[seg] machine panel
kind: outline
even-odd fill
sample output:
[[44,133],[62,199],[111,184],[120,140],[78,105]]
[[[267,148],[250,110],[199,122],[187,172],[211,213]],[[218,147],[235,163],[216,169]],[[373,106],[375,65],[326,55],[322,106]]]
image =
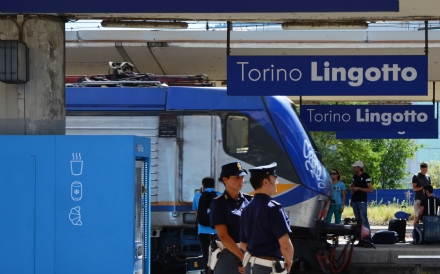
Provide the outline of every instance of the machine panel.
[[149,205],[144,205],[145,193],[149,194],[148,170],[151,147],[149,139],[129,135],[123,136],[0,136],[0,178],[2,207],[9,210],[2,210],[1,219],[9,221],[2,224],[2,232],[0,238],[2,253],[0,260],[0,273],[88,273],[92,272],[115,273],[149,273],[149,263],[144,261],[144,256],[149,259],[149,254],[143,254],[144,239],[149,246]]
[[[0,159],[0,179],[1,189],[0,193],[1,215],[1,221],[0,246],[8,249],[3,251],[0,257],[0,271],[3,273],[34,273],[35,269],[35,250],[34,235],[36,231],[35,214],[36,189],[35,174],[35,157],[31,155],[9,155],[1,154]],[[16,264],[16,258],[28,262],[25,264]]]

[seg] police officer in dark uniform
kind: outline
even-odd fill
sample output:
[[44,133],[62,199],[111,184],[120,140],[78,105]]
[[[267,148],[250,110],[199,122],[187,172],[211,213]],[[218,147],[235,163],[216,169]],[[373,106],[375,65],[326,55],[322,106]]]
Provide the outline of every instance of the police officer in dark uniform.
[[219,181],[224,183],[225,189],[223,194],[213,199],[211,206],[210,219],[211,217],[211,226],[216,229],[218,237],[225,248],[222,252],[214,270],[216,274],[230,274],[243,273],[244,269],[241,265],[245,252],[239,249],[240,217],[242,211],[253,197],[240,192],[244,184],[244,176],[248,174],[246,170],[244,170],[239,162],[234,162],[222,166],[222,170],[220,176]]
[[[257,167],[250,170],[251,176],[250,181],[255,191],[253,200],[249,204],[243,211],[240,221],[241,230],[240,235],[240,247],[247,251],[244,259],[245,273],[250,274],[289,273],[292,265],[294,249],[288,233],[291,233],[290,224],[287,216],[283,209],[281,204],[271,199],[271,196],[275,195],[277,191],[277,187],[276,162],[269,165]],[[282,262],[284,260],[284,267]]]

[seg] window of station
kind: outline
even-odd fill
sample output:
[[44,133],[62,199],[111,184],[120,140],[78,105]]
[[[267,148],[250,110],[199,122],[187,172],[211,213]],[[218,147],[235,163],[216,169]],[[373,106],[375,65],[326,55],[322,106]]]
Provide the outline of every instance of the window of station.
[[226,120],[226,148],[228,153],[247,153],[249,149],[249,122],[247,117],[243,116],[228,116]]

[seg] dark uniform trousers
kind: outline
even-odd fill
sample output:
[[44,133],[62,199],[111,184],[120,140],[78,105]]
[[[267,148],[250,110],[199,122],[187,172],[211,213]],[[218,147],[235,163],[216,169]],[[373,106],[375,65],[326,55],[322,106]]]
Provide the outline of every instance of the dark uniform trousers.
[[227,249],[224,249],[221,253],[220,257],[216,265],[215,269],[215,273],[218,274],[239,274],[238,269],[240,261],[241,263],[240,259]]
[[255,264],[252,266],[250,262],[249,262],[245,268],[245,274],[271,274],[273,270],[272,267],[268,267],[256,264]]

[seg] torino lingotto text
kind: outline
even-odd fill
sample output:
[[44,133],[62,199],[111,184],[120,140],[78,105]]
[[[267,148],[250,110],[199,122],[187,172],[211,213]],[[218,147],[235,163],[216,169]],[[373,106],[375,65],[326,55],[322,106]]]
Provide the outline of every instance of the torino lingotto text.
[[[414,81],[417,77],[417,70],[412,67],[401,68],[398,64],[392,64],[392,66],[383,63],[382,68],[374,67],[370,67],[365,69],[362,67],[353,67],[349,68],[341,67],[330,67],[330,62],[327,61],[323,63],[323,74],[318,74],[318,62],[311,62],[311,81],[348,81],[349,86],[357,87],[363,84],[364,78],[369,81],[373,82],[381,80],[384,81],[398,81],[401,79],[405,81]],[[275,82],[290,81],[299,81],[303,76],[301,71],[297,68],[288,69],[284,68],[277,68],[272,63],[269,68],[259,69],[250,67],[248,62],[237,62],[238,65],[241,65],[241,81],[245,81],[249,80],[254,82],[261,81]]]
[[[361,109],[357,108],[356,111],[356,122],[380,122],[382,125],[387,126],[394,122],[425,122],[428,120],[428,116],[425,112],[421,112],[417,113],[414,109],[410,111],[406,110],[403,113],[399,112],[392,113],[390,112],[370,112],[369,109]],[[319,113],[315,112],[315,109],[311,109],[307,108],[307,116],[310,122],[349,122],[351,118],[350,114],[346,113],[335,113],[330,110],[329,112],[325,113]]]

